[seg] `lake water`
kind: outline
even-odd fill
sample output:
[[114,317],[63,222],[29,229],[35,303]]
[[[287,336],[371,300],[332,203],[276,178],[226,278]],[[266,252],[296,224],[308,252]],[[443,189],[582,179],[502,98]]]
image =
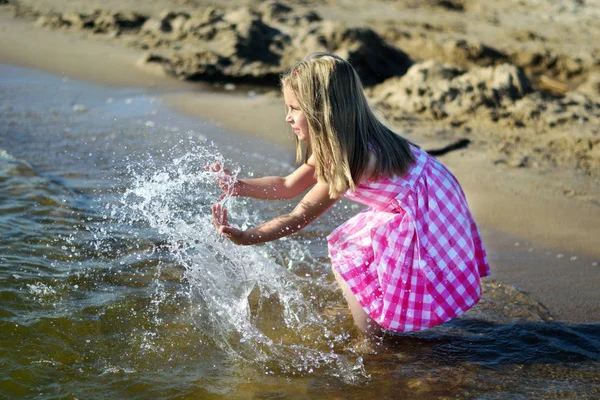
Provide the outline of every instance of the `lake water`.
[[[285,174],[293,169],[292,156],[278,148],[172,112],[162,105],[159,95],[145,90],[102,87],[0,64],[0,398],[79,399],[111,398],[290,399],[476,398],[481,399],[542,398],[600,398],[600,324],[561,324],[543,306],[514,287],[490,280],[484,282],[484,297],[478,306],[454,321],[424,332],[403,335],[384,343],[363,340],[355,329],[330,271],[324,236],[360,207],[345,200],[298,235],[260,246],[237,247],[215,235],[209,210],[221,192],[203,166],[217,160],[244,175]],[[292,207],[290,202],[262,202],[245,199],[226,199],[234,225],[253,225]]]

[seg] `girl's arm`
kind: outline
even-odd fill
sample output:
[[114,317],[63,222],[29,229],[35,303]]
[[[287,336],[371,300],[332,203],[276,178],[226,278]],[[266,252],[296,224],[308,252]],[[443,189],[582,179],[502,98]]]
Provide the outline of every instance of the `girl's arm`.
[[339,198],[330,198],[328,185],[324,183],[318,182],[303,198],[293,211],[289,213],[275,218],[259,226],[243,231],[229,225],[227,212],[219,203],[213,206],[213,221],[219,234],[229,239],[236,244],[241,245],[248,245],[272,241],[299,231],[331,207]]
[[221,170],[220,166],[216,165],[211,168],[216,172],[222,171],[222,175],[217,180],[222,190],[227,193],[236,196],[242,196],[260,199],[276,200],[289,199],[295,197],[311,186],[316,183],[314,160],[312,155],[307,161],[286,177],[280,177],[274,176],[249,179],[245,179],[233,180],[228,170]]

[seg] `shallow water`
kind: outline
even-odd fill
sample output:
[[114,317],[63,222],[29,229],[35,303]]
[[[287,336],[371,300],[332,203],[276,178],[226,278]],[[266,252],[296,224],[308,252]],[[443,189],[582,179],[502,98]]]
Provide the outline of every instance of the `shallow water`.
[[[217,159],[245,174],[281,174],[291,170],[290,157],[267,143],[257,143],[209,124],[172,113],[163,107],[155,94],[138,90],[105,88],[17,68],[0,65],[0,342],[0,397],[71,398],[373,398],[592,398],[600,396],[600,325],[558,324],[543,306],[511,286],[486,280],[481,304],[457,320],[425,332],[405,335],[383,343],[364,341],[356,332],[329,270],[324,235],[359,207],[344,201],[299,235],[261,246],[236,247],[214,234],[209,210],[219,193],[212,176],[201,167]],[[291,207],[289,202],[262,202],[240,199],[226,199],[234,224],[254,224]]]

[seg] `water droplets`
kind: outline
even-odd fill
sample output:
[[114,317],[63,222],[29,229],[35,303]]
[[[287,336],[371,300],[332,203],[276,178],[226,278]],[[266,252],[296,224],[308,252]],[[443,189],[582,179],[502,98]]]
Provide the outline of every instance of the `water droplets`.
[[72,106],[72,108],[73,112],[78,113],[83,113],[89,110],[88,109],[88,108],[81,104],[76,104]]
[[[147,165],[131,166],[132,183],[122,196],[118,210],[109,213],[120,217],[121,221],[147,225],[159,235],[162,246],[177,265],[183,267],[183,283],[179,295],[184,295],[194,311],[195,325],[220,348],[232,357],[255,362],[275,363],[283,370],[311,373],[319,366],[330,365],[334,374],[355,380],[355,360],[333,353],[336,342],[345,340],[343,335],[330,333],[314,305],[318,300],[312,291],[318,282],[310,273],[295,275],[292,271],[310,255],[307,249],[293,241],[283,241],[289,248],[289,262],[275,263],[277,253],[270,246],[240,247],[217,236],[213,225],[210,208],[222,192],[215,181],[218,173],[203,167],[216,162],[231,169],[234,179],[239,170],[224,158],[208,143],[194,143],[186,153],[170,160],[166,158],[161,166],[152,168]],[[255,225],[265,217],[255,212],[247,200],[225,196],[222,202],[226,203],[232,224],[242,227]],[[158,318],[161,308],[167,307],[166,288],[162,278],[163,266],[156,273],[154,295],[147,310],[155,314],[155,327],[164,323]],[[153,338],[149,335],[144,342],[150,344]]]

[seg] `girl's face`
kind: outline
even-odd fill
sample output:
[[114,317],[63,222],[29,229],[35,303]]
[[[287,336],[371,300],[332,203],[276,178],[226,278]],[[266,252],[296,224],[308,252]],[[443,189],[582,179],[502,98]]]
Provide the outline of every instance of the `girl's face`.
[[295,95],[291,89],[286,86],[283,90],[284,98],[287,112],[285,121],[286,120],[291,126],[295,135],[297,136],[299,140],[310,144],[310,137],[308,123],[303,112],[300,108],[300,105]]

